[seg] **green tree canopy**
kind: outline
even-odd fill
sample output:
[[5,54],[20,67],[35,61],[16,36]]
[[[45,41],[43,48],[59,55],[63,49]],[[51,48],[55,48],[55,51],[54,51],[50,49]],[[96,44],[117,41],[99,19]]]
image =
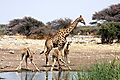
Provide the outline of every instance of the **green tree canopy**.
[[120,23],[116,22],[105,22],[107,23],[103,23],[101,26],[101,29],[99,31],[99,35],[101,35],[101,39],[102,43],[113,43],[113,40],[117,39],[118,42],[120,42]]

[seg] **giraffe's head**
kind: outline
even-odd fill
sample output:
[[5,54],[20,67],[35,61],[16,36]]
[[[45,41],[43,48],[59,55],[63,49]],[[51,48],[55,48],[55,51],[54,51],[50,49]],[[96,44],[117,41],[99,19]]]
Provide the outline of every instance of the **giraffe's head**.
[[78,19],[78,22],[80,22],[84,24],[85,26],[85,22],[81,14]]

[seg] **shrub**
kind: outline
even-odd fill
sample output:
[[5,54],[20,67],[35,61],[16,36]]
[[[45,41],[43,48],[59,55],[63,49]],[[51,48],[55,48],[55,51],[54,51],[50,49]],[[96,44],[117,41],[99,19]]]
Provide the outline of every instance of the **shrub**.
[[6,30],[6,25],[2,24],[0,24],[0,35],[5,35],[7,33]]
[[120,80],[120,64],[117,64],[115,59],[110,63],[101,63],[93,65],[89,71],[90,72],[81,71],[83,72],[78,72],[77,75],[76,80]]
[[120,39],[120,23],[116,22],[105,22],[107,23],[103,23],[101,26],[101,28],[98,33],[100,36],[101,34],[101,42],[104,43],[113,43],[113,40],[116,39],[119,41]]

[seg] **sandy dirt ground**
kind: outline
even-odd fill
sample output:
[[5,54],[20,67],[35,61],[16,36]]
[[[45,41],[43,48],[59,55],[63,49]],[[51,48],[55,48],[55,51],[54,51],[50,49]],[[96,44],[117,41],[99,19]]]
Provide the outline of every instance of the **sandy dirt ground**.
[[[40,70],[49,70],[50,68],[50,66],[45,66],[45,56],[44,54],[40,55],[39,53],[44,49],[45,40],[40,40],[26,39],[25,37],[21,36],[1,36],[0,39],[0,71],[15,71],[21,60],[21,53],[20,49],[24,47],[29,47],[31,51],[37,53],[35,54],[34,55],[34,60],[33,60],[37,66]],[[86,42],[82,43],[76,42],[71,43],[70,49],[70,53],[69,53],[68,57],[70,61],[70,63],[69,64],[73,71],[74,70],[80,70],[78,69],[83,68],[88,69],[91,65],[96,63],[99,62],[106,61],[110,62],[114,59],[116,55],[119,57],[120,51],[120,44],[103,44],[105,45],[100,44],[96,44],[95,38],[93,38],[92,37],[91,42]],[[30,69],[31,70],[35,70],[34,66],[28,60],[28,66]],[[51,65],[52,64],[51,55],[49,55],[49,59]],[[65,70],[67,70],[68,69],[64,66],[61,67]],[[25,68],[25,63],[23,63],[22,66],[22,68]],[[56,65],[55,69],[59,68]],[[83,38],[82,40],[84,40]]]

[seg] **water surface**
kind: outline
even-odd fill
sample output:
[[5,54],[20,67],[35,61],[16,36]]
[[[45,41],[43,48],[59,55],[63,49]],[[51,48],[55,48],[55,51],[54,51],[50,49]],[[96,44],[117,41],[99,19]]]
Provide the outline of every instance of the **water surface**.
[[57,71],[49,72],[51,71],[46,72],[44,71],[38,72],[24,71],[22,72],[1,72],[0,74],[0,78],[4,78],[2,79],[0,79],[1,80],[73,80],[73,79],[77,72],[74,71],[70,72],[72,71],[68,72],[70,71],[65,71],[61,72]]

